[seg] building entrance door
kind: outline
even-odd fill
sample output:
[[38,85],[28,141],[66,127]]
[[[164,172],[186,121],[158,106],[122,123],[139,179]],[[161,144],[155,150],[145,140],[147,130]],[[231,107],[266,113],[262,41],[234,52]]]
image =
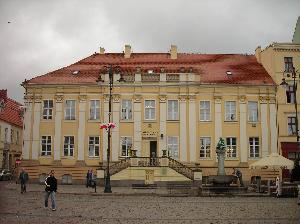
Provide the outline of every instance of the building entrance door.
[[150,141],[150,165],[152,166],[156,166],[157,149],[157,141]]

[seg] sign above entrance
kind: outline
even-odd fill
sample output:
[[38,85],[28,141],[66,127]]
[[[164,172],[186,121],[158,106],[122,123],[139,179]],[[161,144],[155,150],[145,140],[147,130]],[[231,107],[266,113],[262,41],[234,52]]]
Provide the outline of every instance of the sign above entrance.
[[142,133],[142,137],[146,138],[149,137],[157,137],[158,136],[158,132],[156,131],[143,131]]

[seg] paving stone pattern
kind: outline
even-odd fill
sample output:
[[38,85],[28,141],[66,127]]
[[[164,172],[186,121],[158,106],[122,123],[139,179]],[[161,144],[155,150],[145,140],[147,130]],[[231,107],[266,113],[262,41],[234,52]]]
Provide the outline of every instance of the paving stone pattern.
[[107,223],[119,223],[148,224],[157,223],[161,224],[166,223],[221,223],[287,223],[291,224],[300,222],[300,207],[297,203],[297,198],[250,197],[169,197],[157,195],[145,194],[143,195],[129,194],[130,190],[126,193],[126,188],[113,188],[113,194],[109,195],[102,193],[103,189],[97,189],[99,193],[93,193],[93,189],[82,186],[58,186],[57,201],[57,211],[52,211],[43,207],[43,194],[44,187],[40,185],[29,185],[25,194],[20,193],[19,186],[12,182],[1,181],[0,184],[0,223],[20,223],[24,224],[29,223],[35,224],[36,223],[74,224]]

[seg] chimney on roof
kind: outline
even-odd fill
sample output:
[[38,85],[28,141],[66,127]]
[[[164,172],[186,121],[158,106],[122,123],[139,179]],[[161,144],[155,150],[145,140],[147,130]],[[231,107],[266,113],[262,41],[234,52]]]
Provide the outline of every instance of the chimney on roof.
[[125,45],[124,58],[130,58],[131,52],[131,46],[129,45]]
[[177,59],[177,46],[175,45],[171,45],[170,53],[171,59]]
[[105,54],[105,49],[102,47],[100,47],[100,54]]
[[7,89],[1,89],[0,92],[0,99],[4,99],[6,102],[7,96]]
[[261,64],[261,46],[258,46],[255,51],[255,56],[257,60],[257,62]]

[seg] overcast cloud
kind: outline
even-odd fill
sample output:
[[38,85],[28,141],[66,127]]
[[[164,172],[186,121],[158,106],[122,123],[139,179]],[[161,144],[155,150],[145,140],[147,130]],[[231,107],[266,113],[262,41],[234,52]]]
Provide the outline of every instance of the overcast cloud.
[[291,42],[297,19],[300,14],[300,0],[196,0],[125,0],[81,0],[18,0],[0,0],[0,89],[8,89],[9,97],[22,102],[24,90],[19,84],[23,81],[68,65],[99,51],[100,46],[104,47],[107,52],[122,52],[125,44],[131,44],[133,52],[167,52],[172,44],[177,44],[179,52],[212,53],[253,53],[258,44],[264,47],[273,42]]

